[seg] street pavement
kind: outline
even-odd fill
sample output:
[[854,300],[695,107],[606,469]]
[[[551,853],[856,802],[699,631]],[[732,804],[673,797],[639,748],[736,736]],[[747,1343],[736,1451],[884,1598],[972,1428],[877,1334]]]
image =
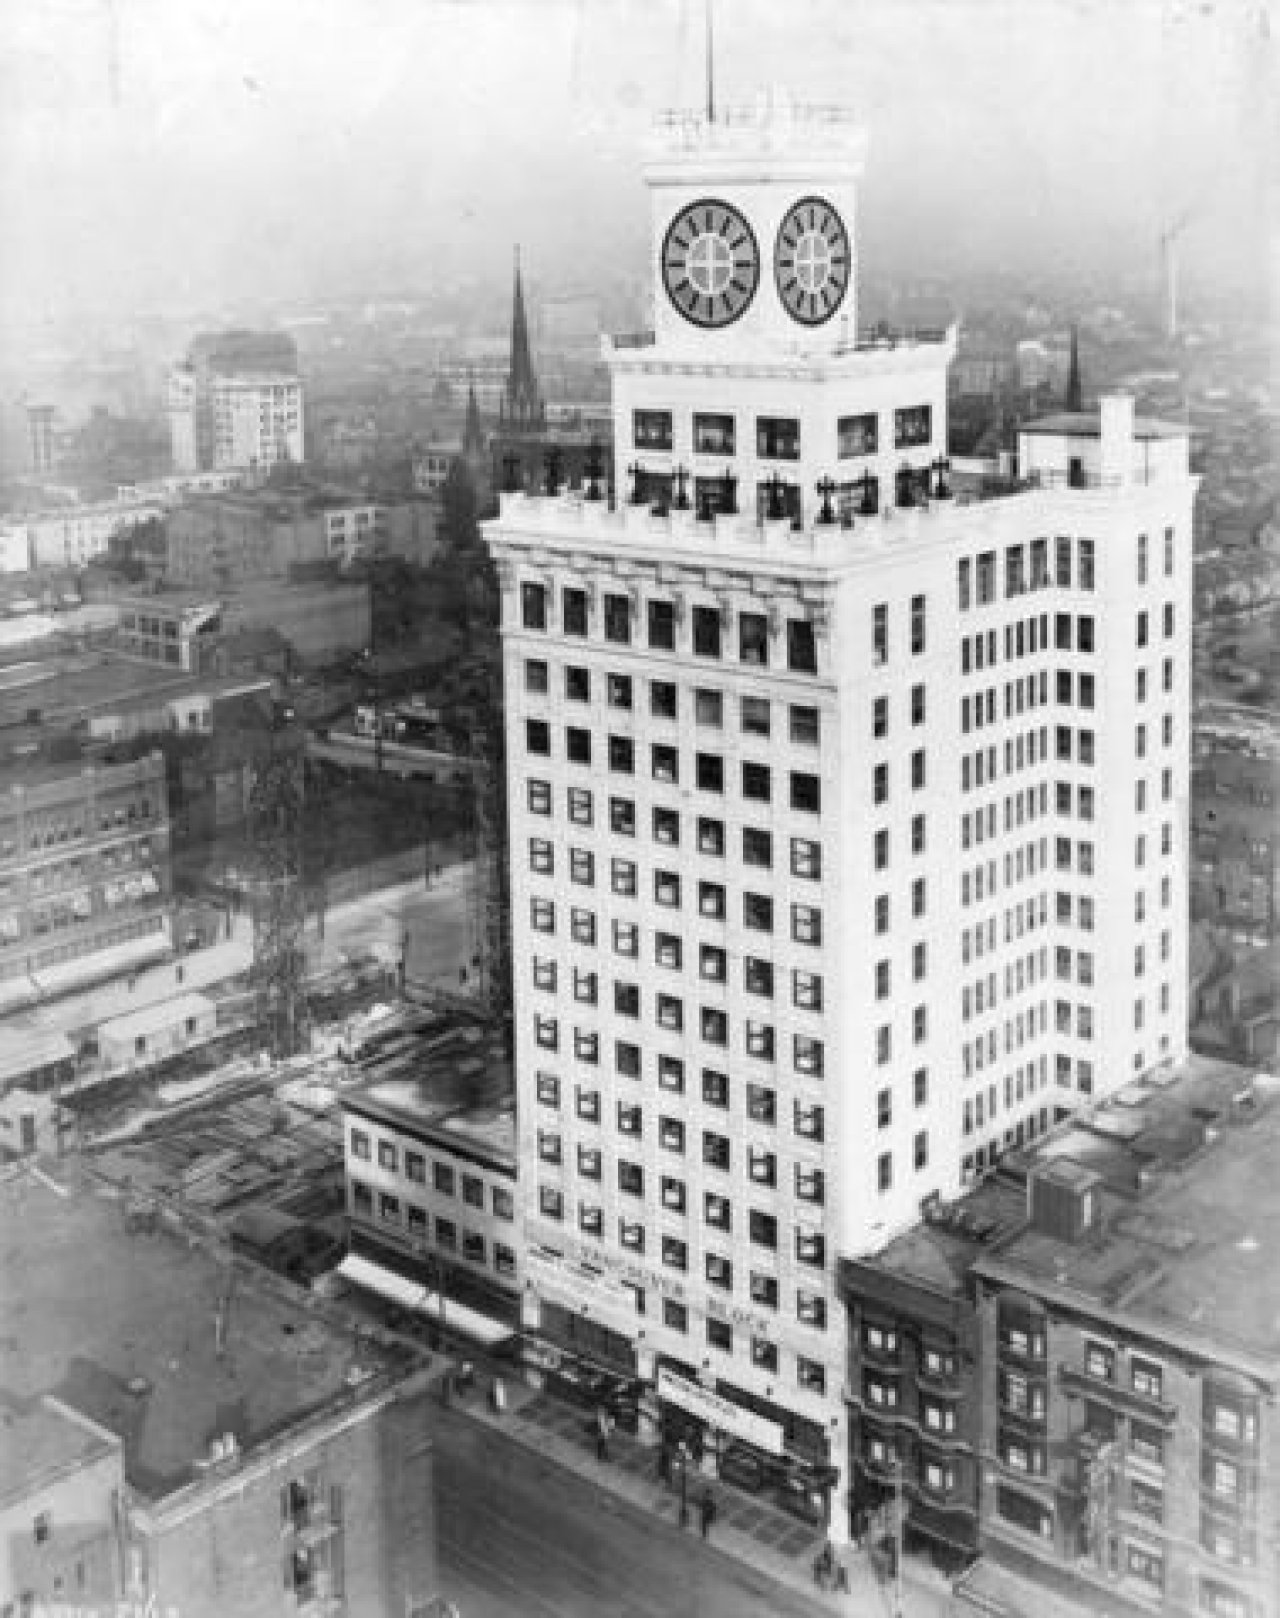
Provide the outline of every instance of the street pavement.
[[663,1522],[458,1410],[441,1409],[437,1431],[435,1477],[441,1592],[456,1603],[462,1618],[763,1618],[809,1618],[821,1610],[727,1556],[711,1541]]
[[[679,1528],[679,1489],[658,1481],[656,1451],[615,1430],[608,1460],[597,1459],[587,1412],[505,1378],[507,1409],[498,1415],[486,1400],[491,1373],[478,1377],[476,1390],[441,1414],[436,1481],[442,1590],[458,1602],[461,1618],[578,1618],[578,1614],[663,1615],[776,1614],[892,1618],[895,1593],[861,1551],[845,1551],[848,1592],[818,1591],[811,1572],[824,1536],[766,1499],[712,1481],[717,1514],[708,1543],[699,1537],[695,1504],[704,1480],[690,1478],[690,1527]],[[952,1606],[946,1580],[910,1558],[904,1565],[901,1618],[947,1618]],[[478,1500],[473,1494],[475,1468],[485,1475]],[[471,1438],[457,1424],[471,1422]]]

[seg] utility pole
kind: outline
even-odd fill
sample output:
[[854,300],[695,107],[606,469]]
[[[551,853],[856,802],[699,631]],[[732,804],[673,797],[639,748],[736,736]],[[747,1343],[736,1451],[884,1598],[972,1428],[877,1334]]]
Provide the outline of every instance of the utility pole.
[[894,1570],[893,1618],[902,1618],[903,1612],[902,1598],[903,1524],[903,1462],[900,1454],[896,1454],[894,1471],[895,1493]]

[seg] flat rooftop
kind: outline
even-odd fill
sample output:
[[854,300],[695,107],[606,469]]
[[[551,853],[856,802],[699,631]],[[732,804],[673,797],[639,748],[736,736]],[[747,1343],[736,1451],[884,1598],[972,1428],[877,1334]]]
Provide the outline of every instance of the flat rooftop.
[[56,1401],[42,1399],[22,1407],[0,1399],[0,1505],[24,1498],[63,1473],[82,1466],[110,1453],[114,1446],[111,1439],[73,1411],[60,1408]]
[[461,1022],[434,1031],[386,1059],[365,1062],[366,1082],[343,1093],[343,1107],[474,1155],[515,1172],[516,1128],[511,1065],[475,1026]]
[[[1101,437],[1100,412],[1094,411],[1062,412],[1018,423],[1018,433],[1052,436]],[[1137,440],[1188,437],[1192,433],[1189,424],[1135,416],[1133,423],[1133,436]]]
[[1039,1161],[1070,1162],[1100,1175],[1103,1221],[1100,1231],[1075,1244],[1022,1224],[1011,1233],[995,1237],[978,1259],[977,1269],[1078,1296],[1084,1304],[1149,1324],[1165,1338],[1182,1334],[1280,1366],[1280,1275],[1274,1256],[1280,1249],[1280,1079],[1195,1056],[1177,1070],[1135,1082],[1094,1108],[1065,1121],[1032,1150],[1005,1161],[1000,1174],[1024,1174]]
[[[0,1399],[28,1400],[46,1391],[123,1439],[127,1481],[148,1499],[159,1499],[194,1479],[213,1439],[231,1431],[245,1451],[349,1396],[349,1375],[398,1369],[395,1355],[362,1342],[259,1282],[250,1269],[225,1261],[158,1226],[152,1233],[128,1229],[125,1202],[67,1164],[54,1164],[48,1174],[69,1193],[64,1196],[28,1172],[0,1185],[0,1316],[3,1320]],[[215,1314],[229,1294],[224,1352],[215,1342]]]

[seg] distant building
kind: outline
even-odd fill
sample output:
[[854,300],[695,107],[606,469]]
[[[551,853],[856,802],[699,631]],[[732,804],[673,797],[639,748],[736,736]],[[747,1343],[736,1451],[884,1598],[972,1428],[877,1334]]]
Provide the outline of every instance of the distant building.
[[0,999],[8,999],[8,990],[30,983],[42,992],[117,973],[168,952],[171,947],[169,829],[164,762],[160,754],[124,764],[17,765],[0,768]]
[[196,337],[184,362],[171,373],[168,386],[168,407],[173,465],[177,473],[236,467],[266,469],[285,462],[301,463],[304,458],[303,392],[298,376],[296,344],[287,334],[234,331]]
[[28,406],[30,470],[37,475],[53,471],[56,463],[54,422],[56,413],[55,408],[49,405]]
[[[22,1217],[6,1221],[6,1271],[23,1275],[23,1330],[5,1361],[10,1401],[42,1411],[41,1394],[85,1419],[83,1440],[72,1427],[47,1459],[34,1432],[14,1458],[20,1480],[40,1468],[48,1480],[5,1493],[9,1580],[0,1594],[18,1612],[54,1611],[44,1601],[71,1603],[75,1611],[180,1613],[183,1618],[284,1614],[313,1618],[431,1612],[437,1588],[430,1399],[414,1359],[355,1337],[345,1320],[260,1281],[255,1267],[239,1258],[217,1256],[171,1231],[172,1214],[138,1199],[113,1211],[77,1184],[66,1197],[31,1179],[20,1190]],[[66,1331],[67,1298],[76,1300],[75,1331]],[[52,1474],[66,1455],[65,1483]]]
[[273,631],[287,642],[297,660],[310,665],[324,665],[368,648],[371,630],[371,597],[367,579],[317,579],[292,583],[268,579],[234,590],[194,594],[190,592],[121,598],[118,648],[128,657],[199,673],[231,674],[231,663],[243,657],[244,649],[237,639],[243,632]]
[[70,504],[0,518],[0,571],[22,571],[46,568],[79,568],[107,552],[111,539],[137,525],[159,518],[165,510],[160,499],[128,493],[114,500]]
[[1280,790],[1275,759],[1223,750],[1199,757],[1192,774],[1191,834],[1192,838],[1191,887],[1192,915],[1229,930],[1235,936],[1261,942],[1277,936],[1280,926],[1280,821],[1277,817],[1277,796]]

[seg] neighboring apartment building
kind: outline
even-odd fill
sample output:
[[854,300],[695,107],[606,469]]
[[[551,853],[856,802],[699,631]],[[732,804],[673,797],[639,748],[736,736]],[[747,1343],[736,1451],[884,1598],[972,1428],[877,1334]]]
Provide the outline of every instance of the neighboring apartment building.
[[265,470],[282,463],[300,464],[304,458],[303,388],[297,373],[296,344],[286,334],[233,331],[196,337],[185,361],[171,372],[168,385],[168,409],[174,470],[179,473],[238,468]]
[[119,599],[118,649],[127,657],[192,673],[224,673],[230,661],[228,644],[244,631],[271,630],[285,638],[297,659],[310,666],[327,664],[364,651],[370,644],[371,598],[368,580],[316,580],[294,584],[265,579],[257,587],[219,592],[186,592]]
[[747,1446],[825,1496],[835,1537],[848,1532],[844,1330],[835,1294],[836,1256],[872,1252],[1044,1126],[1050,1112],[1112,1089],[1185,1052],[1185,916],[1192,496],[1185,427],[1135,421],[1130,398],[1026,428],[1019,440],[1021,478],[957,499],[946,466],[946,375],[955,333],[857,335],[854,217],[864,138],[843,112],[766,99],[719,122],[674,114],[650,166],[657,330],[612,341],[614,465],[627,471],[629,503],[509,495],[485,532],[502,582],[523,1240],[541,1254],[527,1301],[533,1336],[582,1343],[587,1310],[594,1353],[653,1388],[666,1426],[721,1454]]
[[124,1451],[120,1438],[60,1400],[47,1395],[34,1401],[0,1402],[0,1612],[13,1615],[38,1611],[113,1611],[124,1586],[119,1529],[125,1507]]
[[[75,1610],[179,1612],[185,1618],[221,1618],[230,1613],[258,1618],[342,1618],[429,1610],[437,1589],[431,1428],[433,1403],[415,1358],[352,1334],[350,1322],[237,1259],[212,1252],[158,1214],[143,1239],[119,1211],[109,1218],[94,1188],[68,1176],[65,1165],[56,1189],[29,1178],[22,1188],[23,1217],[7,1221],[0,1243],[6,1273],[24,1275],[22,1330],[6,1355],[5,1380],[13,1400],[32,1401],[47,1391],[120,1441],[125,1479],[119,1487],[120,1448],[104,1451],[114,1458],[116,1500],[105,1510],[106,1475],[77,1523],[54,1498],[26,1497],[45,1521],[19,1519],[19,1546],[7,1536],[11,1568],[22,1551],[16,1601],[49,1595],[55,1567],[64,1584],[54,1597]],[[89,1600],[88,1575],[101,1569],[115,1580],[96,1605]],[[86,1587],[77,1591],[74,1539],[83,1533]],[[76,1332],[66,1331],[67,1298],[77,1299]]]
[[1273,1260],[1280,1229],[1274,1170],[1280,1145],[1280,1086],[1220,1066],[1164,1096],[1158,1086],[1132,1086],[1102,1117],[1062,1126],[1050,1161],[1029,1166],[1027,1218],[1019,1230],[978,1254],[973,1265],[981,1359],[981,1451],[988,1476],[981,1504],[984,1551],[996,1571],[974,1577],[978,1596],[1045,1588],[1073,1595],[1082,1612],[1195,1614],[1231,1618],[1274,1618],[1280,1610],[1280,1422],[1276,1417],[1280,1382],[1279,1290]]
[[0,985],[33,981],[41,990],[112,974],[169,952],[171,944],[169,832],[164,759],[159,753],[125,764],[12,765],[0,772]]
[[1191,898],[1194,916],[1230,930],[1236,937],[1262,943],[1276,936],[1280,911],[1280,821],[1277,808],[1280,773],[1275,757],[1222,749],[1198,755],[1192,777],[1192,822],[1193,856]]

